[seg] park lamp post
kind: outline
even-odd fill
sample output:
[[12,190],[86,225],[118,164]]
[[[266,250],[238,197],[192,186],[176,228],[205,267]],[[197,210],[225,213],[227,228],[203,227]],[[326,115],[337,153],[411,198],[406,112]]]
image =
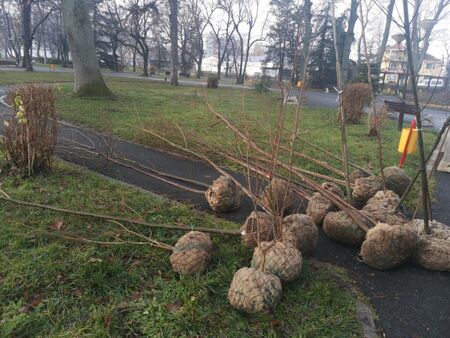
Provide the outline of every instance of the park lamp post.
[[[421,113],[417,90],[417,86],[412,51],[409,14],[408,5],[408,0],[403,0],[403,6],[404,16],[403,20],[404,38],[406,40],[407,62],[409,70],[411,82],[411,86],[414,100],[414,105],[416,116],[418,135],[418,143],[420,156],[422,196],[422,202],[424,214],[424,228],[426,233],[429,234],[430,232],[429,224],[431,207],[430,203],[426,165],[422,128]],[[436,22],[432,20],[425,20],[418,24],[426,30],[432,29]],[[397,41],[403,41],[402,37],[396,33]]]

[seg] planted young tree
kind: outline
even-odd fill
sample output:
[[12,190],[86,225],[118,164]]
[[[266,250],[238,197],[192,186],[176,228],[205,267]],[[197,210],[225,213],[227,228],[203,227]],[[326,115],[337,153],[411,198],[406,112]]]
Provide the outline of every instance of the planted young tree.
[[97,58],[92,28],[88,10],[85,1],[81,0],[62,0],[63,7],[64,25],[70,48],[73,62],[75,79],[74,84],[74,94],[81,97],[88,96],[95,96],[112,98],[113,94],[106,85],[102,76]]

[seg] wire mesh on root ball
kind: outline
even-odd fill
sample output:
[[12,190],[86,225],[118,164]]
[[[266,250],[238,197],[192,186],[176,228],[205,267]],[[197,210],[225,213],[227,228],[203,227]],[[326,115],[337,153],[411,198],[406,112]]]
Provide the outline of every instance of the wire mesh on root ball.
[[279,241],[272,242],[262,242],[259,246],[255,248],[251,264],[252,267],[259,270],[276,275],[283,282],[290,282],[296,280],[300,276],[302,269],[302,255],[296,248],[290,245],[287,245]]
[[416,249],[417,245],[417,235],[409,228],[403,225],[395,225],[391,226],[383,223],[378,223],[375,227],[369,230],[366,235],[366,239],[363,243],[361,249],[361,254],[365,263],[374,268],[382,270],[391,269],[398,266],[403,263],[412,256]]
[[267,213],[259,211],[253,211],[246,220],[241,229],[241,234],[242,242],[244,246],[252,249],[257,246],[258,241],[269,241],[273,240],[274,224],[273,217]]
[[387,189],[394,191],[397,195],[402,196],[410,184],[411,180],[404,170],[395,166],[384,168],[383,172],[385,179]]
[[188,275],[205,272],[210,262],[212,254],[212,243],[209,234],[197,231],[190,231],[179,239],[176,244],[170,259],[171,264],[174,271],[182,275]]
[[395,209],[400,200],[400,197],[392,191],[388,190],[386,191],[378,191],[373,197],[368,200],[366,205],[362,209],[364,213],[365,213],[373,219],[381,223],[385,223],[391,225],[396,225],[403,224],[407,222],[406,217]]
[[238,209],[240,205],[242,198],[242,192],[239,186],[230,178],[222,175],[217,179],[213,183],[204,194],[209,204],[213,211],[220,213],[229,212]]
[[282,241],[286,244],[292,245],[300,251],[303,256],[311,255],[314,251],[317,245],[319,235],[317,226],[316,225],[311,217],[303,214],[293,214],[284,218],[282,224]]
[[367,177],[360,178],[355,180],[354,188],[353,189],[352,196],[354,200],[357,204],[363,205],[372,197],[379,191],[383,189],[383,184],[381,178],[377,176],[371,176]]
[[353,220],[346,212],[342,211],[336,212],[331,212],[326,215],[323,224],[323,228],[325,235],[331,239],[340,243],[354,246],[358,246],[362,244],[365,238],[365,233]]
[[266,208],[276,214],[280,214],[288,210],[292,205],[294,197],[294,193],[289,182],[285,180],[277,178],[273,178],[270,182],[265,188],[261,194],[261,204]]
[[[320,193],[316,192],[309,201],[307,207],[306,214],[312,218],[316,225],[321,225],[325,216],[328,212],[337,210],[337,207],[330,201]],[[335,184],[330,182],[326,182],[322,184],[323,188],[341,197],[343,196],[343,191]]]
[[235,273],[228,292],[228,299],[232,307],[236,309],[250,314],[263,313],[271,313],[280,302],[282,294],[282,287],[280,279],[277,276],[257,270],[253,268],[242,268]]
[[450,271],[450,240],[446,240],[438,238],[434,238],[429,236],[420,236],[418,244],[417,249],[413,257],[415,263],[424,268],[432,270],[443,271]]

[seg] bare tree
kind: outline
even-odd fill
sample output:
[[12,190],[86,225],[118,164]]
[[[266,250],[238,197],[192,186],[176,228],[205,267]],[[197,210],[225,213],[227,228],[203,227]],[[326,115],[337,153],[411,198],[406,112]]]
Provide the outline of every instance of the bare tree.
[[385,14],[385,26],[384,28],[382,40],[377,52],[376,60],[377,68],[377,72],[379,72],[382,61],[385,51],[391,28],[392,19],[395,2],[395,0],[389,0],[389,3]]
[[96,55],[93,32],[91,22],[89,15],[88,9],[84,0],[62,0],[63,7],[64,25],[68,39],[74,67],[75,82],[74,83],[74,94],[77,96],[90,96],[113,97],[112,93],[106,85],[102,76]]

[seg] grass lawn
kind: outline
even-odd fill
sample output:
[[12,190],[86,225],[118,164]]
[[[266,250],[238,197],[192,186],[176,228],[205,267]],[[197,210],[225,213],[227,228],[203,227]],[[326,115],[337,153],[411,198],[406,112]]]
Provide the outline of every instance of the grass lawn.
[[[192,277],[180,277],[171,270],[168,252],[159,249],[133,245],[101,246],[70,241],[33,229],[50,230],[56,233],[55,224],[67,231],[81,236],[103,240],[113,240],[118,230],[114,224],[76,216],[58,214],[38,209],[25,208],[0,202],[0,333],[0,337],[78,337],[82,336],[105,337],[194,337],[346,337],[357,336],[359,328],[356,320],[354,299],[337,287],[328,270],[313,268],[306,263],[301,279],[284,287],[283,300],[274,315],[248,316],[233,310],[227,301],[227,290],[235,270],[249,264],[251,253],[240,245],[238,238],[213,237],[214,248],[213,261],[206,274]],[[239,226],[196,211],[188,206],[173,202],[100,178],[96,175],[57,161],[51,173],[27,179],[3,172],[0,178],[0,187],[13,198],[67,208],[137,218],[136,212],[149,222],[186,224],[193,227],[198,226],[234,228]],[[173,245],[180,234],[134,226],[133,229]]]

